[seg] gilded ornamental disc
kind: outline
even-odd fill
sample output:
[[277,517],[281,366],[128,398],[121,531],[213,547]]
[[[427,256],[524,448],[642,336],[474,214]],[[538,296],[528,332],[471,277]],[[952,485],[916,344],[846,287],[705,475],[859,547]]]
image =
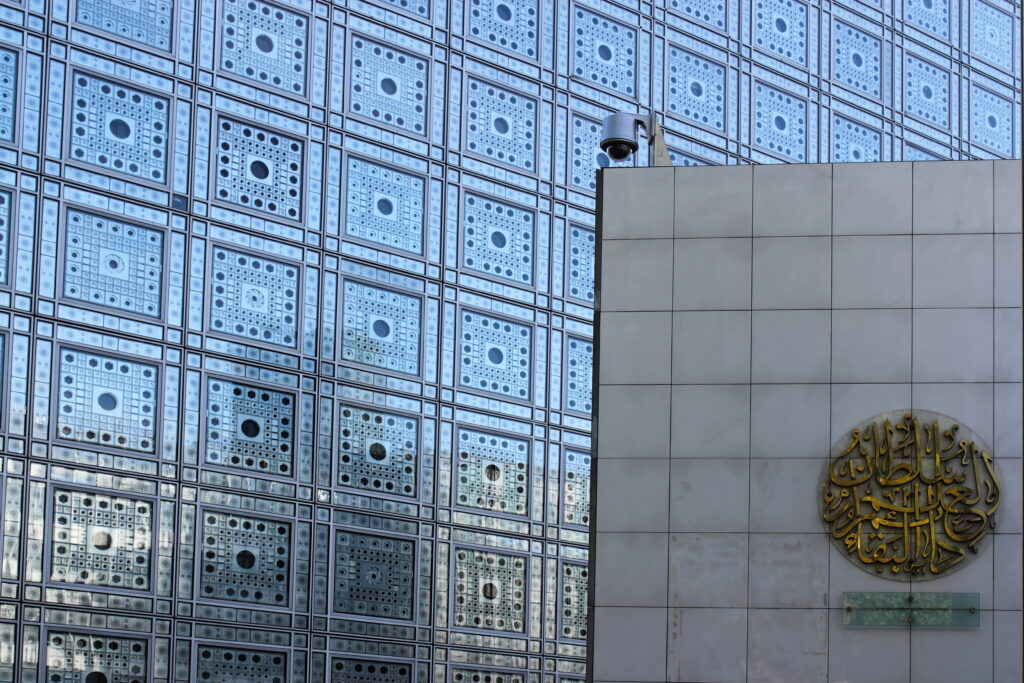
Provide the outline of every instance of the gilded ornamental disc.
[[976,434],[953,418],[933,412],[905,410],[881,414],[857,425],[834,445],[822,485],[821,514],[837,548],[854,563],[872,573],[897,580],[924,580],[937,577],[962,565],[969,556],[977,553],[982,540],[995,525],[994,515],[1000,504],[1000,484],[990,450]]

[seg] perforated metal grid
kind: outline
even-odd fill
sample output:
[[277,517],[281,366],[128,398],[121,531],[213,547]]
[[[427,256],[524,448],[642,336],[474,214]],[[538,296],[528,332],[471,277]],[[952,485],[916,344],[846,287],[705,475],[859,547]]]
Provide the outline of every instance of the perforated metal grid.
[[421,299],[415,297],[353,281],[346,281],[344,285],[344,301],[342,355],[345,360],[352,361],[408,374],[419,374],[420,361]]
[[159,317],[161,312],[164,238],[162,232],[77,210],[68,210],[66,219],[64,290],[65,297],[151,317]]
[[564,457],[564,476],[562,500],[562,519],[563,523],[584,526],[589,525],[590,499],[590,471],[591,455],[566,449]]
[[981,0],[973,0],[970,5],[970,44],[972,53],[1007,71],[1011,71],[1013,67],[1013,43],[1005,38],[1013,33],[1013,17]]
[[410,539],[394,538],[339,529],[335,536],[334,607],[336,612],[379,618],[409,620],[413,618],[416,569],[416,542]]
[[221,200],[283,218],[298,221],[302,216],[303,142],[274,131],[222,117],[218,124],[216,143],[216,197]]
[[907,101],[907,113],[944,129],[950,126],[950,74],[940,67],[908,54],[905,59],[905,83],[904,96]]
[[592,393],[593,342],[580,338],[568,337],[567,344],[567,409],[584,413],[591,413],[593,400]]
[[906,0],[904,14],[907,21],[914,26],[924,29],[941,38],[948,39],[950,34],[950,6],[948,0]]
[[417,418],[341,404],[339,408],[339,456],[336,479],[341,486],[406,496],[416,496],[417,464],[419,422]]
[[835,115],[833,122],[833,161],[840,162],[879,161],[881,152],[881,133],[851,120]]
[[868,95],[877,98],[881,96],[882,81],[881,62],[882,44],[881,40],[855,28],[844,22],[835,20],[833,30],[833,40],[834,78],[844,84]]
[[463,310],[461,320],[460,350],[459,359],[460,385],[525,400],[530,398],[531,344],[532,336],[530,327],[469,310]]
[[471,77],[468,81],[466,106],[467,124],[466,146],[469,151],[491,159],[532,172],[536,166],[537,102],[531,98]]
[[151,563],[154,510],[151,502],[98,493],[56,488],[53,492],[51,567],[50,578],[55,581],[88,585],[140,590],[149,590],[151,583]]
[[244,470],[290,477],[294,474],[293,460],[295,433],[295,396],[291,394],[260,387],[233,382],[220,378],[208,378],[207,383],[206,406],[206,462]]
[[413,668],[409,663],[401,662],[350,658],[336,658],[331,660],[331,683],[411,683],[413,675]]
[[289,604],[289,590],[291,547],[291,527],[289,523],[206,509],[202,514],[202,526],[199,595],[206,598],[285,607]]
[[719,30],[726,28],[726,2],[722,0],[670,0],[668,5],[673,11],[701,22]]
[[594,231],[574,225],[569,228],[569,293],[573,298],[590,303],[594,301],[595,250],[596,242]]
[[519,284],[530,284],[533,280],[533,269],[535,248],[534,239],[535,214],[531,211],[482,196],[467,193],[464,198],[463,212],[464,220],[462,251],[464,267],[491,275],[511,280]]
[[589,571],[586,565],[571,563],[562,563],[561,568],[561,587],[560,630],[563,637],[580,640],[585,640],[587,636],[587,609],[588,581]]
[[808,42],[807,37],[808,11],[806,5],[798,0],[755,0],[754,42],[759,48],[802,65],[807,63]]
[[524,675],[519,673],[503,671],[496,671],[466,668],[452,668],[452,683],[523,683],[525,679]]
[[287,680],[287,657],[285,653],[201,644],[197,650],[197,681],[221,681],[225,683],[283,683]]
[[352,39],[351,56],[351,68],[349,72],[349,106],[353,113],[390,125],[420,136],[425,135],[427,125],[428,61],[409,53],[359,36]]
[[260,0],[222,0],[221,6],[220,67],[226,71],[294,94],[303,95],[306,89],[308,30],[308,19],[299,14]]
[[720,131],[725,129],[725,115],[726,70],[724,66],[673,46],[669,46],[668,91],[669,112]]
[[754,116],[755,120],[755,141],[758,146],[794,161],[802,162],[806,160],[807,140],[806,136],[807,114],[807,104],[803,99],[757,82],[755,86]]
[[112,81],[82,72],[73,72],[71,89],[70,158],[109,170],[162,184],[167,182],[167,154],[169,134],[169,101],[165,98]]
[[453,621],[456,626],[510,632],[524,632],[526,615],[526,560],[521,556],[457,546],[454,550],[454,610]]
[[538,15],[536,2],[512,2],[508,0],[469,0],[469,35],[479,40],[531,59],[536,59],[538,38]]
[[18,76],[18,61],[17,54],[13,51],[0,48],[0,140],[13,141],[15,133],[15,115],[17,110]]
[[637,31],[607,17],[577,6],[574,13],[573,56],[573,74],[601,87],[610,89],[628,96],[636,95],[637,69]]
[[423,253],[425,182],[422,177],[356,157],[349,157],[347,165],[346,217],[345,231],[348,235],[394,248],[418,254]]
[[59,354],[59,372],[60,394],[58,406],[57,434],[60,438],[147,453],[155,452],[157,400],[157,370],[155,366],[71,348],[61,348]]
[[169,0],[76,0],[76,20],[85,25],[108,32],[122,38],[135,41],[163,51],[170,51],[172,42],[173,2]]
[[528,502],[528,478],[529,442],[502,435],[492,434],[461,428],[458,432],[458,453],[455,489],[458,505],[517,515],[526,515]]
[[1000,154],[1011,154],[1013,139],[1012,127],[1014,106],[1012,102],[986,89],[972,85],[971,94],[971,120],[972,140]]
[[296,346],[298,291],[299,271],[297,267],[269,259],[216,246],[213,250],[211,274],[211,302],[210,325],[213,330],[240,337],[292,347]]
[[10,238],[12,198],[11,193],[0,191],[0,283],[6,283],[8,278],[9,242]]
[[46,674],[48,683],[145,683],[149,677],[148,644],[146,640],[104,634],[73,631],[51,631],[47,634],[46,649]]

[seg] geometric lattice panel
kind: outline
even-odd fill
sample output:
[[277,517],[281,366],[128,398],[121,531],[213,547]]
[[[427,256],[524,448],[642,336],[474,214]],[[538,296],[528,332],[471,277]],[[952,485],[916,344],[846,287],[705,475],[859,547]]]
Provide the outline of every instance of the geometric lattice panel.
[[458,668],[452,668],[452,683],[524,683],[526,677],[523,673],[501,672],[486,670],[482,670]]
[[596,240],[594,231],[574,225],[570,227],[569,251],[570,249],[569,293],[573,298],[590,303],[594,303],[595,250]]
[[427,0],[379,0],[379,2],[404,10],[420,17],[427,18],[430,16],[431,1]]
[[17,53],[9,50],[0,48],[0,140],[13,141],[15,133],[15,114],[18,104],[18,64]]
[[754,138],[757,145],[799,162],[804,162],[806,155],[806,115],[807,103],[802,99],[758,82],[755,86],[754,108],[755,130]]
[[220,48],[221,68],[231,73],[296,94],[304,94],[307,70],[308,20],[300,15],[259,0],[222,0],[221,7]]
[[70,143],[70,157],[75,160],[89,163],[112,171],[163,184],[167,181],[166,165],[169,133],[169,104],[167,99],[111,81],[84,73],[74,72],[72,76]]
[[47,635],[45,662],[47,683],[144,683],[149,680],[147,641],[138,639],[92,633],[61,631],[49,631]]
[[1014,22],[1013,17],[980,0],[973,0],[970,5],[971,53],[1007,71],[1013,71],[1013,42]]
[[674,11],[719,29],[724,29],[726,25],[726,0],[670,0],[668,6]]
[[218,378],[209,378],[207,384],[206,414],[207,424],[205,460],[210,463],[239,469],[292,477],[294,442],[295,402],[294,395],[233,382]]
[[946,129],[950,127],[950,74],[943,69],[908,54],[905,59],[905,84],[904,95],[906,112],[917,117]]
[[149,590],[150,580],[153,522],[153,506],[149,502],[98,493],[55,489],[53,507],[51,569],[51,579],[60,582],[143,590]]
[[212,286],[210,324],[215,331],[251,339],[292,347],[296,346],[298,283],[298,269],[290,265],[219,247],[214,247],[211,272]]
[[220,681],[234,683],[283,683],[286,679],[287,671],[285,654],[262,650],[253,650],[230,647],[218,647],[210,645],[199,645],[197,655],[197,681]]
[[216,157],[216,197],[221,200],[261,211],[276,216],[296,221],[302,217],[303,142],[248,123],[221,118],[218,127]]
[[339,407],[339,432],[341,436],[339,447],[338,485],[405,496],[415,496],[418,443],[418,419],[354,406],[344,405]]
[[362,37],[352,39],[351,63],[347,73],[350,85],[349,94],[350,108],[353,113],[392,125],[420,136],[426,135],[428,62],[424,59]]
[[721,131],[725,128],[724,100],[726,80],[726,68],[716,63],[670,45],[668,63],[669,84],[668,106],[672,113]]
[[637,31],[603,16],[577,7],[575,11],[575,31],[572,44],[574,75],[630,97],[636,96],[637,68]]
[[233,513],[205,510],[202,514],[200,595],[209,598],[283,607],[288,605],[290,572],[290,525],[279,521],[256,518]]
[[508,279],[521,284],[531,284],[533,275],[534,230],[535,217],[533,212],[484,197],[467,193],[464,198],[463,221],[463,266],[484,273]]
[[528,401],[530,395],[531,330],[527,326],[464,309],[461,313],[462,321],[460,356],[460,385]]
[[1006,156],[1012,156],[1013,103],[985,89],[972,85],[971,94],[971,140]]
[[469,34],[475,38],[534,60],[537,56],[537,8],[538,2],[513,2],[509,0],[470,0],[469,23]]
[[155,450],[156,421],[157,369],[151,365],[90,353],[76,349],[62,348],[60,352],[57,430],[60,438],[149,453]]
[[595,169],[600,165],[599,161],[603,159],[607,166],[607,157],[598,148],[601,137],[602,124],[584,116],[572,115],[571,142],[571,182],[573,186],[589,190],[596,190],[596,180]]
[[67,214],[64,262],[64,296],[69,298],[143,315],[156,317],[160,315],[162,294],[163,236],[161,232],[76,210],[69,210]]
[[569,563],[564,563],[562,567],[561,588],[561,605],[559,609],[561,629],[561,636],[574,639],[586,639],[587,633],[587,608],[588,566]]
[[412,683],[412,667],[407,663],[345,658],[331,660],[331,683]]
[[344,301],[342,354],[344,359],[408,374],[418,374],[420,358],[421,302],[419,298],[352,281],[346,281],[344,287]]
[[590,468],[591,458],[588,454],[565,450],[565,479],[563,495],[563,523],[585,526],[589,524],[590,500]]
[[532,172],[536,166],[537,105],[534,100],[476,79],[468,78],[466,112],[467,122],[466,145],[470,152]]
[[408,620],[413,618],[413,607],[416,582],[416,543],[411,540],[340,530],[336,532],[334,598],[335,612],[382,618]]
[[527,515],[527,500],[529,443],[523,440],[459,428],[456,491],[456,500],[459,505],[518,515]]
[[345,231],[348,235],[387,246],[419,254],[423,252],[423,242],[425,182],[422,177],[404,172],[359,158],[349,156],[347,167],[346,216]]
[[526,560],[520,556],[469,548],[455,547],[454,626],[467,627],[521,633],[525,631],[526,599]]
[[837,162],[875,162],[881,160],[881,134],[877,131],[840,116],[834,116],[832,129],[833,143],[833,150],[832,161]]
[[944,39],[948,39],[950,31],[950,7],[949,0],[905,0],[904,16],[907,22],[913,25],[926,30]]
[[833,29],[833,53],[834,65],[833,78],[837,81],[876,98],[881,96],[881,61],[882,45],[881,40],[836,19]]
[[755,0],[755,43],[761,49],[802,65],[806,65],[808,49],[807,32],[808,11],[807,6],[798,0]]
[[76,20],[80,23],[168,52],[171,48],[174,4],[172,0],[77,0],[76,5],[77,9]]
[[7,283],[8,269],[11,220],[12,214],[12,195],[8,192],[0,191],[0,283]]
[[590,413],[592,408],[592,383],[593,343],[584,339],[568,337],[567,366],[567,408],[576,412]]

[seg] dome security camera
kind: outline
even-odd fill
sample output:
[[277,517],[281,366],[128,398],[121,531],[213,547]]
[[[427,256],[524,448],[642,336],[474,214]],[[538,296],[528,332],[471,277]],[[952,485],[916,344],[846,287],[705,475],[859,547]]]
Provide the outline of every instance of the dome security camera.
[[643,128],[648,138],[648,144],[652,147],[654,166],[671,166],[662,136],[661,129],[654,115],[639,115],[626,112],[620,112],[610,115],[603,120],[600,148],[614,161],[623,161],[639,150],[638,128]]

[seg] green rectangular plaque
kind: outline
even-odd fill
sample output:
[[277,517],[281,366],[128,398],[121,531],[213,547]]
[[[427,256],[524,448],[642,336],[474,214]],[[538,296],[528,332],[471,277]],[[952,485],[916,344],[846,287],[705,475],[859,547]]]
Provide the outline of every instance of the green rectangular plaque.
[[899,592],[843,592],[843,625],[852,628],[975,628],[980,626],[980,593],[921,593]]

